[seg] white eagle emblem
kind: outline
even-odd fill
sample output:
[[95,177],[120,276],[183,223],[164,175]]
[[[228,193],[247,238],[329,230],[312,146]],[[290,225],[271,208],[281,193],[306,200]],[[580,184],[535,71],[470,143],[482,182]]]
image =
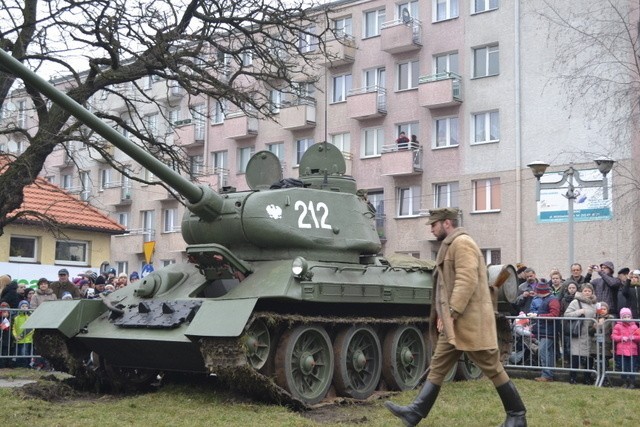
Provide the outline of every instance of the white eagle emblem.
[[270,218],[275,219],[281,219],[282,217],[282,210],[280,207],[273,204],[271,204],[266,207],[266,210]]

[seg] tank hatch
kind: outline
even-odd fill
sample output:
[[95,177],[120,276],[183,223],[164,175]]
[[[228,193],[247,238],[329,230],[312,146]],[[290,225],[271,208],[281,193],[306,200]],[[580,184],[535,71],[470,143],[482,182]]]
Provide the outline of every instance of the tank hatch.
[[334,191],[351,193],[355,194],[356,190],[356,184],[354,179],[350,176],[346,176],[346,163],[343,155],[339,148],[332,144],[326,142],[322,142],[313,145],[306,150],[299,163],[299,177],[305,183],[305,187]]
[[282,171],[282,167],[278,158],[275,154],[269,151],[260,151],[251,157],[246,168],[246,180],[249,187],[253,190],[260,190],[269,189],[272,184],[283,179]]

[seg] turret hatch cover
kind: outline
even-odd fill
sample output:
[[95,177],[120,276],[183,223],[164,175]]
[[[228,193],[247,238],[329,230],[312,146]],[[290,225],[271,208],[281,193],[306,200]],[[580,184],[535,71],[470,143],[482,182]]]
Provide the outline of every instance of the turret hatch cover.
[[269,151],[260,151],[252,156],[247,165],[246,170],[246,179],[247,183],[252,190],[256,190],[269,189],[272,184],[278,182],[283,178],[281,165],[277,156],[273,153]]
[[329,175],[344,175],[346,172],[346,163],[343,155],[337,146],[326,142],[322,142],[313,145],[306,150],[300,161],[299,168],[299,172],[300,176],[321,175],[326,173]]

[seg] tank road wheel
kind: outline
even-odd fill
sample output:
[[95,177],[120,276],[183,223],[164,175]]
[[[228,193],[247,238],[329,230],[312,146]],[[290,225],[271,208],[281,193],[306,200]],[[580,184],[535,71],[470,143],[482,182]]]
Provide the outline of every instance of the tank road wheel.
[[480,379],[483,375],[482,370],[469,359],[465,352],[460,360],[458,361],[457,366],[456,379],[461,380],[475,380]]
[[390,330],[385,337],[383,349],[383,360],[382,375],[389,388],[395,390],[408,390],[414,388],[422,376],[426,363],[426,350],[422,332],[413,326],[403,325]]
[[263,320],[259,319],[251,324],[244,337],[244,343],[246,350],[247,359],[250,365],[257,371],[263,371],[266,365],[272,349],[270,332],[267,326]]
[[335,387],[338,394],[356,399],[366,399],[374,392],[379,382],[381,374],[381,347],[379,339],[373,329],[367,326],[354,326],[341,330],[334,342],[335,366],[333,377]]
[[330,339],[323,327],[312,325],[300,325],[284,333],[281,338],[276,353],[276,381],[278,385],[284,388],[294,396],[307,404],[315,404],[322,400],[330,387],[334,366],[333,351]]

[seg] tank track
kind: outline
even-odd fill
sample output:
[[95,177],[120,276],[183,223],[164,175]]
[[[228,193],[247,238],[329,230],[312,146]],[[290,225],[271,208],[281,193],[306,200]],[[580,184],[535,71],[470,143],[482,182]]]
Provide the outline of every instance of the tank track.
[[[200,349],[206,366],[210,373],[214,374],[230,388],[240,393],[261,401],[287,406],[296,411],[309,410],[311,406],[291,395],[288,391],[276,384],[273,378],[257,371],[247,362],[246,351],[241,338],[201,338],[200,343]],[[426,317],[377,318],[367,317],[344,317],[309,316],[290,314],[282,314],[267,312],[259,312],[254,314],[247,324],[247,328],[257,320],[263,320],[268,326],[289,328],[299,324],[310,324],[314,323],[333,326],[357,324],[378,325],[395,325],[410,324],[427,325]]]

